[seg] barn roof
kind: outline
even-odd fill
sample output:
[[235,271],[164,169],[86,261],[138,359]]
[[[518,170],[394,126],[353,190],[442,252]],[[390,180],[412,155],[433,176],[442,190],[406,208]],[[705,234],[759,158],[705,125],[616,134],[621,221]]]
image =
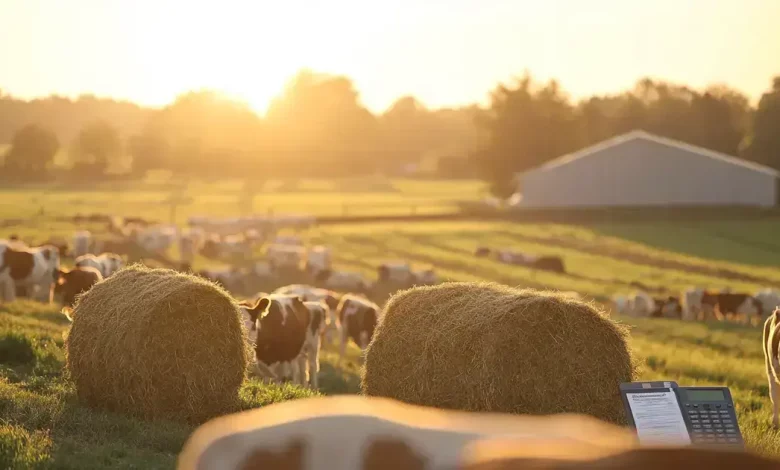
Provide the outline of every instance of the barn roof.
[[642,130],[635,130],[624,134],[620,135],[584,148],[575,152],[556,158],[526,172],[543,171],[558,167],[599,152],[605,149],[621,145],[627,142],[639,139],[648,141],[703,156],[774,176],[780,178],[780,172],[767,166],[752,162],[736,157],[697,146],[673,139],[654,135]]

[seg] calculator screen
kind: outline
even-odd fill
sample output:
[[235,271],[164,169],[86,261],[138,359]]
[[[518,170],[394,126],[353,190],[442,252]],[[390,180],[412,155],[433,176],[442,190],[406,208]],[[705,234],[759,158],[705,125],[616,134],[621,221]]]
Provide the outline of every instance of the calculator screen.
[[725,401],[725,396],[722,390],[686,390],[688,400],[693,401],[699,401],[703,402],[712,401]]

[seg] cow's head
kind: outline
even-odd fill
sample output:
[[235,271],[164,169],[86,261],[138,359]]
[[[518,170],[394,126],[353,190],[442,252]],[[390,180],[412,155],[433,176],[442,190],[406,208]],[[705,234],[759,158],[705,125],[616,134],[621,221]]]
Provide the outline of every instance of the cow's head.
[[71,307],[74,305],[76,298],[79,294],[88,290],[96,283],[102,280],[102,276],[97,269],[89,268],[74,268],[73,270],[61,269],[59,268],[54,271],[54,276],[55,280],[53,292],[55,299],[65,307]]
[[60,254],[59,250],[56,246],[50,245],[44,245],[39,248],[47,268],[52,272],[56,271],[60,265]]

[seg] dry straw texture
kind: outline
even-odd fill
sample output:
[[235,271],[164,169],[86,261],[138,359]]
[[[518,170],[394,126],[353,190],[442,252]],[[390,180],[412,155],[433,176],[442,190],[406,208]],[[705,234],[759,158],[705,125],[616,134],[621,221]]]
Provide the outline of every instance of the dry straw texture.
[[244,378],[248,356],[237,307],[229,295],[214,284],[194,276],[163,269],[151,269],[135,264],[97,284],[77,301],[73,314],[73,324],[66,342],[68,368],[80,399],[90,405],[149,419],[162,418],[198,422],[236,409],[239,388]]
[[627,343],[626,331],[586,303],[553,293],[517,289],[488,283],[448,283],[436,286],[419,287],[400,292],[390,299],[367,352],[362,384],[363,392],[368,395],[389,397],[413,404],[463,410],[540,414],[570,412],[587,414],[610,422],[623,423],[625,419],[618,384],[632,381],[635,370]]

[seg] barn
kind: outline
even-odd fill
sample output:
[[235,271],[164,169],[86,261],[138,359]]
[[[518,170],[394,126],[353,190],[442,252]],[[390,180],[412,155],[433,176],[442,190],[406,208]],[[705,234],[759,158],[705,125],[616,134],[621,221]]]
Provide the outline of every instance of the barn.
[[640,131],[632,131],[548,162],[541,166],[517,175],[521,194],[520,207],[602,207],[625,206],[752,206],[767,207],[776,205],[778,172],[771,168],[703,148]]

